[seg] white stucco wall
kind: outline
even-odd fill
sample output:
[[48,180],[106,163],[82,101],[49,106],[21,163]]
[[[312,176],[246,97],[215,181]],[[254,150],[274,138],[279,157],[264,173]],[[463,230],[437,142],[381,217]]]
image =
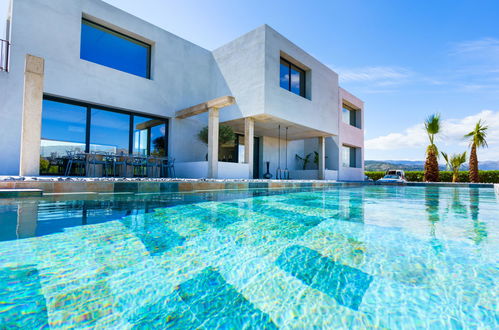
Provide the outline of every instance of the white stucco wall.
[[[208,168],[208,161],[199,161],[197,162],[182,162],[175,164],[176,177],[181,178],[207,178]],[[219,174],[218,178],[223,179],[249,179],[249,168],[248,164],[237,163],[223,162],[218,162],[218,170]]]
[[[361,115],[361,127],[359,128],[347,124],[342,121],[341,117],[339,117],[339,134],[338,138],[339,148],[339,170],[338,174],[339,180],[346,181],[364,181],[364,102],[347,91],[340,87],[339,92],[340,97],[339,100],[339,116],[341,116],[342,109],[342,105],[344,101],[359,110]],[[353,147],[360,148],[360,153],[357,157],[357,161],[360,166],[355,168],[347,167],[343,166],[342,161],[341,148],[343,145]]]
[[[204,161],[208,147],[197,139],[198,131],[207,124],[207,116],[203,115],[181,120],[171,119],[176,111],[224,95],[234,95],[238,104],[221,110],[219,118],[223,121],[261,114],[266,114],[334,135],[326,140],[326,169],[338,170],[340,180],[359,179],[363,169],[342,170],[338,147],[344,142],[363,147],[363,135],[348,128],[339,128],[341,96],[350,97],[348,93],[341,94],[336,73],[268,26],[264,25],[211,52],[99,0],[13,0],[11,36],[12,44],[10,73],[0,72],[0,174],[16,175],[19,169],[24,63],[26,53],[45,58],[45,83],[44,90],[45,94],[144,114],[170,118],[169,135],[169,155],[176,158],[177,164]],[[82,15],[152,45],[152,58],[151,79],[143,78],[80,59],[80,40]],[[281,88],[278,83],[281,51],[302,64],[307,71],[308,98],[301,97]],[[274,177],[278,164],[278,143],[276,138],[262,136],[260,150],[260,176],[265,173],[265,161],[271,161],[271,172]],[[307,141],[301,140],[288,142],[288,170],[297,170],[302,168],[295,155],[303,156],[316,150],[316,140]],[[285,168],[285,142],[281,140],[281,169]],[[312,159],[308,169],[316,169]]]
[[262,26],[214,50],[213,55],[216,62],[215,73],[223,77],[215,86],[219,95],[235,95],[237,104],[228,108],[224,108],[220,113],[220,120],[225,121],[245,117],[253,116],[264,112],[265,55],[265,26]]
[[[44,92],[48,94],[135,112],[171,118],[177,110],[203,102],[216,97],[216,88],[221,88],[224,84],[214,68],[215,64],[211,52],[129,14],[98,0],[53,0],[49,1],[37,0],[13,0],[11,68],[10,73],[0,73],[0,148],[2,152],[2,159],[0,163],[0,174],[17,174],[19,165],[19,144],[21,129],[24,59],[26,53],[45,58],[45,82]],[[81,19],[83,14],[96,18],[101,23],[152,44],[152,64],[151,79],[147,79],[80,59],[80,47]],[[171,128],[169,150],[171,155],[181,160],[202,160],[204,156],[203,145],[189,133],[196,132],[206,123],[202,121],[195,125],[198,118],[188,121],[176,121]]]
[[[260,176],[262,177],[266,170],[265,162],[270,161],[270,172],[275,180],[276,176],[276,172],[279,164],[279,142],[277,138],[269,137],[261,138],[263,145],[263,150],[260,156]],[[280,167],[283,171],[286,167],[286,158],[288,170],[292,170],[301,169],[301,165],[295,156],[297,154],[303,157],[304,147],[303,140],[292,141],[288,141],[287,158],[286,155],[286,142],[281,139],[280,146]]]
[[[336,73],[287,39],[269,26],[265,25],[265,113],[271,115],[331,134],[338,135],[338,113],[337,109],[338,99],[338,77]],[[301,97],[280,87],[280,63],[281,51],[302,64],[307,71],[308,98]]]

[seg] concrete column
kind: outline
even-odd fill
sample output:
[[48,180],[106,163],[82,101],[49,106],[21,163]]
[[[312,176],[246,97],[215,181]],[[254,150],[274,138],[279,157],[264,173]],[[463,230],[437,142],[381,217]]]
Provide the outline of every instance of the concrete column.
[[254,119],[248,116],[245,120],[244,138],[245,150],[245,161],[249,166],[249,178],[252,179],[253,177],[253,170],[254,148]]
[[17,231],[17,236],[19,239],[26,238],[35,237],[36,233],[37,224],[38,216],[38,202],[23,202],[18,205],[18,209],[17,216],[18,214]]
[[23,109],[22,122],[20,169],[19,171],[22,176],[28,175],[39,176],[40,149],[43,93],[44,67],[44,59],[36,56],[26,55],[24,81]]
[[208,131],[208,178],[218,178],[218,160],[219,138],[219,108],[209,108]]
[[325,178],[325,137],[318,137],[318,179],[320,180],[324,180]]

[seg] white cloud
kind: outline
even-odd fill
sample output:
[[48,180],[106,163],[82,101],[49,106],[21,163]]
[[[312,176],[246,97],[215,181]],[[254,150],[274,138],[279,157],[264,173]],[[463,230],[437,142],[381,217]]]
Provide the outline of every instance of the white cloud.
[[478,55],[490,57],[491,56],[499,56],[499,39],[493,38],[483,38],[481,39],[461,42],[455,44],[450,54],[459,55]]
[[399,67],[375,66],[356,68],[344,69],[337,69],[341,82],[365,82],[374,83],[380,86],[385,86],[397,84],[404,82],[412,75],[411,71],[405,68]]
[[450,79],[455,82],[459,90],[472,93],[479,92],[486,92],[495,93],[499,92],[499,39],[495,38],[483,38],[479,39],[452,44],[449,53],[449,60],[452,64],[453,70],[449,74]]
[[387,135],[377,137],[365,141],[365,148],[372,150],[394,150],[399,149],[412,148],[420,146],[426,143],[427,139],[426,135],[424,132],[424,127],[422,123],[413,126],[406,129],[400,133],[391,133]]
[[[462,118],[442,120],[442,132],[439,137],[437,143],[440,149],[449,149],[453,152],[467,148],[468,142],[462,137],[467,133],[473,129],[477,121],[481,119],[485,121],[489,128],[487,132],[487,139],[489,147],[480,151],[479,156],[485,160],[495,160],[499,159],[499,111],[484,110],[476,114]],[[377,150],[386,151],[387,155],[386,159],[391,159],[397,155],[397,150],[412,149],[420,151],[421,148],[425,148],[428,144],[428,138],[425,132],[423,123],[419,123],[398,133],[393,133],[366,140],[365,145],[366,150]]]

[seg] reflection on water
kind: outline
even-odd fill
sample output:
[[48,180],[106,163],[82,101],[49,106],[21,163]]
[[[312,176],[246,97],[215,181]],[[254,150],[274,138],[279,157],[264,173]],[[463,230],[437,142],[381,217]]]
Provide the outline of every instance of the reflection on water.
[[473,226],[471,238],[475,244],[479,245],[488,236],[486,224],[485,222],[479,220],[480,205],[479,201],[480,193],[480,189],[470,189],[469,192],[470,205],[469,203],[470,215],[471,219],[473,222]]
[[426,187],[424,192],[425,202],[427,217],[429,223],[430,229],[430,235],[432,243],[432,247],[438,252],[439,252],[443,249],[442,245],[436,237],[436,225],[440,220],[440,216],[439,212],[440,202],[439,187]]
[[[226,201],[259,196],[268,196],[285,193],[281,190],[254,189],[247,191],[229,191],[194,193],[135,194],[95,195],[57,195],[35,199],[27,198],[16,200],[0,200],[0,241],[13,240],[46,235],[64,231],[64,229],[83,225],[97,224],[120,219],[127,216],[149,213],[158,208],[162,208],[185,204],[199,203],[209,201]],[[304,189],[293,189],[298,192]]]
[[189,193],[110,195],[65,196],[15,200],[0,200],[1,239],[0,246],[0,328],[61,328],[84,327],[107,328],[183,328],[196,327],[219,328],[458,328],[497,328],[496,298],[494,292],[498,261],[497,201],[493,191],[445,188],[397,187],[370,186],[321,190],[282,191],[266,190]]

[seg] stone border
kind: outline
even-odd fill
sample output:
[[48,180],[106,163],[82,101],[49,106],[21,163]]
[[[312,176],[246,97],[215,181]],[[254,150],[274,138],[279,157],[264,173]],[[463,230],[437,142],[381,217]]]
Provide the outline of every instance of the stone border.
[[321,188],[337,186],[360,186],[365,183],[359,182],[310,181],[299,181],[255,180],[251,181],[235,180],[192,180],[148,181],[120,180],[106,181],[102,180],[94,181],[58,181],[27,180],[23,181],[0,181],[0,189],[8,189],[12,190],[23,189],[39,189],[46,193],[86,193],[90,192],[99,193],[121,193],[125,192],[134,193],[151,193],[174,192],[199,191],[214,190],[244,190],[260,188],[263,189],[274,189],[279,188],[283,189],[300,188]]
[[[404,184],[397,184],[370,182],[341,182],[322,180],[220,180],[194,179],[155,179],[133,178],[85,178],[51,177],[0,177],[0,189],[8,190],[31,189],[38,189],[47,194],[92,193],[148,193],[181,192],[215,190],[243,190],[260,188],[265,189],[319,188],[338,187],[348,187],[368,185],[427,186],[438,187],[457,187],[494,188],[494,184],[448,183],[429,183],[411,182]],[[496,191],[499,190],[499,185],[496,185]]]
[[40,189],[0,189],[0,198],[12,198],[31,197],[42,197],[43,193],[44,192]]

